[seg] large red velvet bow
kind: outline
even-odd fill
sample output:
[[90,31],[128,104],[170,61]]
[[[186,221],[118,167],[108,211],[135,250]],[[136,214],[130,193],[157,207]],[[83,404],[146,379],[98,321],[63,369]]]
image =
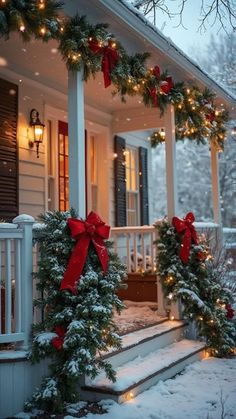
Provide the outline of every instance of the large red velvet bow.
[[108,254],[107,249],[104,243],[104,239],[108,239],[110,230],[110,227],[104,223],[96,213],[90,211],[90,213],[85,221],[74,218],[68,218],[68,225],[70,229],[72,238],[76,239],[77,241],[72,253],[60,287],[61,290],[68,289],[75,293],[76,293],[76,284],[79,280],[81,274],[85,263],[90,243],[92,242],[95,248],[104,272],[106,272],[108,261]]
[[93,40],[89,41],[89,46],[92,52],[96,54],[102,54],[102,70],[104,78],[104,84],[105,88],[106,88],[111,85],[111,73],[112,71],[115,67],[119,59],[119,55],[116,49],[111,47],[113,46],[109,45],[105,46],[101,46],[96,40]]
[[56,326],[55,329],[55,333],[59,336],[54,337],[51,342],[52,342],[52,344],[58,351],[62,349],[64,341],[65,335],[65,330],[64,328],[60,326]]
[[192,241],[196,244],[198,244],[198,239],[196,231],[194,226],[193,225],[194,220],[195,222],[195,218],[192,212],[189,212],[183,220],[177,217],[173,217],[172,222],[172,224],[175,228],[178,233],[183,234],[183,236],[180,253],[180,257],[183,263],[187,263],[189,259],[190,250]]

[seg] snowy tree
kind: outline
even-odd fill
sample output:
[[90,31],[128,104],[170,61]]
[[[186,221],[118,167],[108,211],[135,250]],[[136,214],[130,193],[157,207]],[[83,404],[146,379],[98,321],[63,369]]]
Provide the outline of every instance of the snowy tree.
[[[194,144],[186,139],[184,143],[182,142],[177,142],[177,164],[178,186],[178,202],[180,215],[185,215],[190,209],[194,212],[197,220],[207,221],[212,219],[211,178],[211,171],[209,153],[208,147]],[[199,51],[194,51],[194,57],[200,66],[218,82],[228,89],[231,94],[236,92],[236,36],[233,32],[231,35],[225,35],[219,39],[212,37],[210,42],[207,46],[205,52]],[[225,145],[224,152],[219,155],[220,177],[221,205],[222,219],[223,225],[231,227],[236,225],[235,209],[236,205],[236,138],[235,131],[236,121],[230,121],[228,128],[228,137]],[[154,217],[164,216],[167,212],[166,208],[165,159],[165,152],[164,147],[160,144],[153,152],[153,172],[156,182],[157,194],[154,201]]]
[[235,32],[228,34],[224,34],[220,37],[211,35],[210,42],[206,45],[205,51],[201,48],[196,53],[196,48],[192,51],[195,61],[197,61],[206,72],[211,75],[214,80],[221,84],[232,94],[236,95],[236,36]]
[[[208,221],[212,219],[211,171],[209,150],[206,145],[199,145],[192,141],[185,140],[184,142],[180,141],[176,144],[177,177],[178,181],[178,205],[180,214],[185,215],[189,210],[193,211],[198,221]],[[155,182],[155,186],[153,206],[154,217],[157,218],[165,216],[167,212],[166,203],[166,185],[165,154],[165,147],[160,145],[152,151],[153,157],[153,171]]]
[[[228,90],[230,94],[234,94],[236,97],[236,34],[232,32],[230,35],[225,34],[220,37],[216,37],[212,36],[204,52],[194,51],[194,58],[205,71],[212,76],[212,78]],[[235,169],[236,163],[236,139],[235,130],[236,122],[235,120],[231,120],[228,127],[228,137],[225,146],[224,152],[220,156],[220,182],[221,202],[222,220],[224,226],[235,226],[236,224],[235,210],[236,204],[236,173]]]

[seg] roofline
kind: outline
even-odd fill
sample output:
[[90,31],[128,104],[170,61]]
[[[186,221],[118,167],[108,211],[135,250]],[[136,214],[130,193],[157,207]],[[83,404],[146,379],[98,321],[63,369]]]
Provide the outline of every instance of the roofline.
[[[236,106],[236,99],[220,85],[216,82],[203,70],[169,39],[167,38],[153,25],[137,10],[133,6],[129,5],[123,0],[113,0],[112,2],[109,0],[97,0],[108,9],[136,31],[141,32],[143,37],[155,47],[171,58],[178,66],[183,68],[193,74],[197,79],[205,84],[209,88],[215,91],[216,95],[219,95],[233,106]],[[140,23],[143,27],[143,32],[140,31]],[[157,41],[158,43],[158,49],[157,46]]]

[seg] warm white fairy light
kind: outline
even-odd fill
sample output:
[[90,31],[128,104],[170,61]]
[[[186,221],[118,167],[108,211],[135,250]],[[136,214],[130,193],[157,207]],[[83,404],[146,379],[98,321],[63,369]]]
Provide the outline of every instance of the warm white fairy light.
[[25,26],[23,25],[21,25],[19,29],[22,33],[23,32],[25,31]]
[[38,5],[39,9],[43,10],[45,8],[45,4],[44,0],[40,0],[39,7]]

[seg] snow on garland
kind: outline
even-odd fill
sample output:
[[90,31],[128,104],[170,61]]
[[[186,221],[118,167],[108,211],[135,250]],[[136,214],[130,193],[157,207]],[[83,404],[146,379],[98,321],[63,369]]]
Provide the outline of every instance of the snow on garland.
[[[220,357],[233,354],[236,346],[236,326],[233,319],[234,315],[234,311],[231,306],[232,302],[232,295],[230,290],[222,286],[217,275],[212,256],[204,238],[193,240],[191,234],[194,234],[193,218],[193,214],[189,213],[183,220],[179,220],[176,224],[176,217],[174,217],[172,225],[166,220],[156,224],[158,234],[158,238],[156,242],[157,248],[157,260],[158,272],[162,285],[165,297],[167,298],[181,299],[183,306],[183,316],[191,321],[195,321],[199,336],[205,339],[208,347],[211,351],[212,355]],[[177,230],[176,225],[182,227]]]
[[[0,2],[0,37],[9,38],[11,32],[17,31],[24,40],[28,41],[33,37],[47,41],[55,38],[59,44],[58,48],[69,70],[76,71],[83,69],[85,81],[95,76],[97,72],[103,71],[105,88],[112,84],[115,88],[114,94],[118,93],[124,102],[126,95],[131,96],[140,95],[145,106],[158,107],[163,115],[168,103],[175,106],[176,132],[176,140],[187,138],[205,144],[207,140],[221,151],[224,147],[224,141],[226,137],[226,124],[228,120],[228,112],[224,109],[217,109],[215,102],[215,94],[208,89],[202,91],[196,86],[187,86],[183,83],[174,83],[167,71],[161,72],[159,65],[149,68],[146,62],[151,55],[147,52],[134,54],[130,56],[115,36],[108,31],[108,25],[104,23],[92,25],[87,21],[86,17],[77,15],[70,18],[57,13],[63,6],[63,2],[50,0],[5,0]],[[153,135],[152,146],[158,145],[160,137]]]
[[[94,378],[101,369],[105,370],[107,377],[115,381],[115,375],[111,365],[100,356],[101,352],[107,351],[111,347],[120,348],[121,341],[112,318],[114,309],[119,312],[123,309],[123,304],[116,295],[118,288],[122,286],[122,282],[126,274],[125,268],[113,252],[109,241],[104,241],[105,250],[108,254],[108,261],[105,273],[92,240],[96,235],[97,236],[97,216],[85,221],[76,219],[80,229],[86,228],[83,237],[85,241],[91,237],[88,244],[88,252],[84,262],[81,274],[72,290],[68,290],[67,284],[61,285],[68,269],[68,263],[81,238],[72,238],[67,219],[75,220],[76,214],[74,210],[64,212],[48,212],[41,216],[43,226],[35,231],[35,240],[39,247],[39,254],[38,271],[35,275],[40,296],[34,303],[44,313],[42,321],[34,326],[34,334],[31,357],[33,363],[47,357],[51,359],[50,370],[50,376],[45,378],[40,389],[34,393],[32,401],[25,406],[29,409],[33,406],[41,407],[46,411],[62,411],[65,402],[72,402],[78,399],[78,386],[79,378],[84,374]],[[105,224],[100,221],[99,228]]]

